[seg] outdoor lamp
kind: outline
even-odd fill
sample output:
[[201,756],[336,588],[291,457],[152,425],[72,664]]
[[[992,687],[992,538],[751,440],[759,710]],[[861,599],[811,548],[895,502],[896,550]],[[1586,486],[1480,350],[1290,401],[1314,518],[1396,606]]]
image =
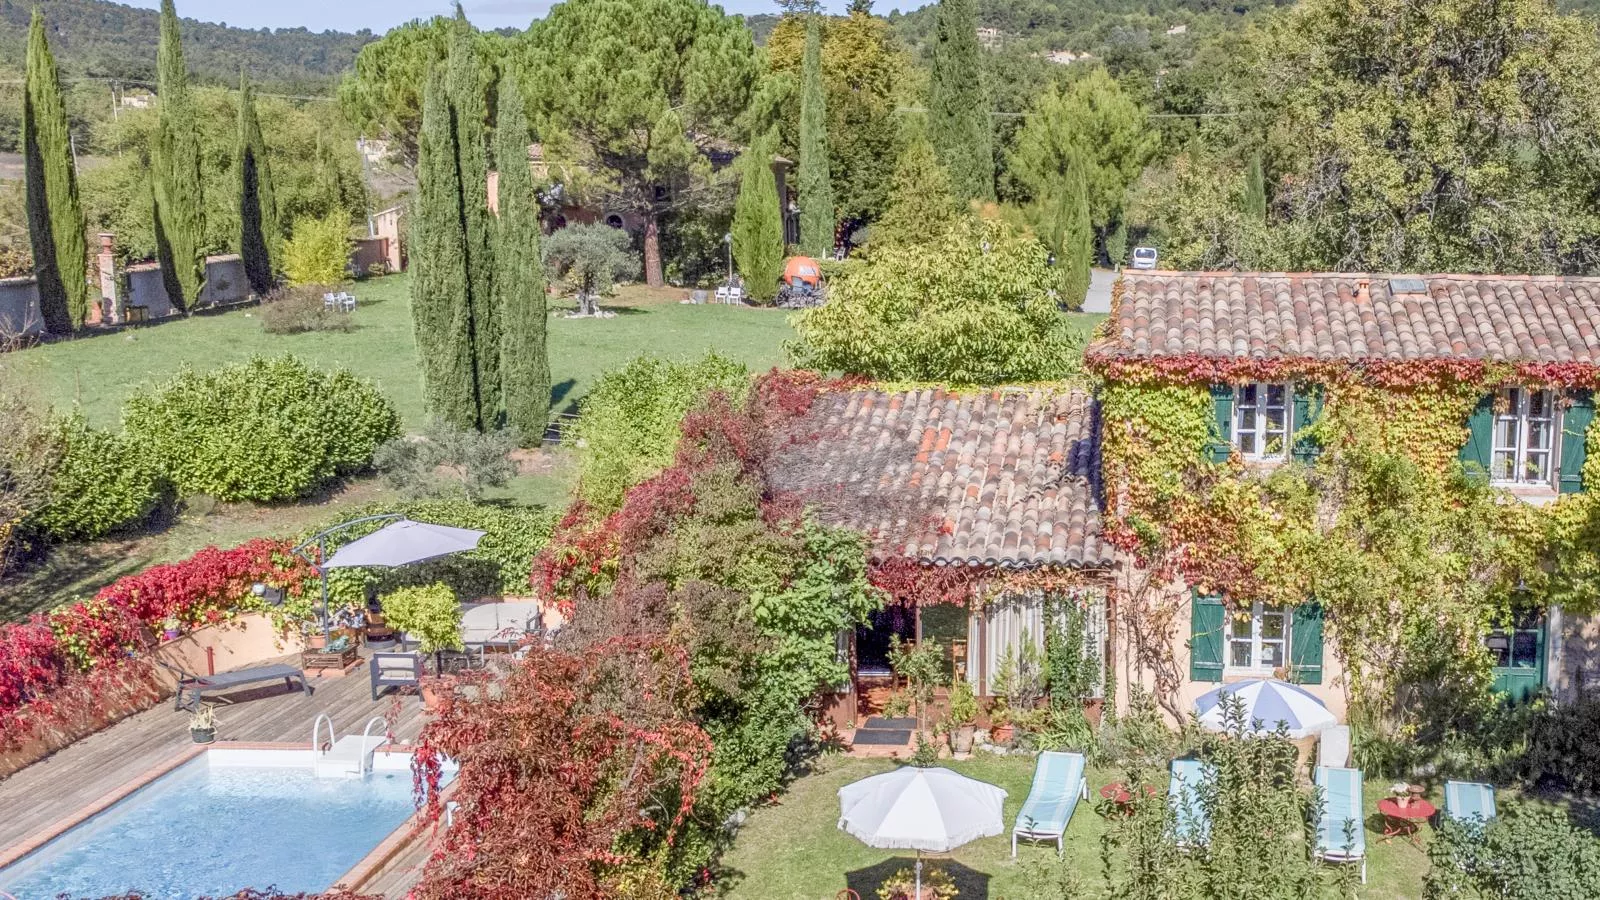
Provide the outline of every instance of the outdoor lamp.
[[284,599],[283,589],[261,582],[256,582],[251,587],[252,594],[261,599],[270,606],[280,606]]

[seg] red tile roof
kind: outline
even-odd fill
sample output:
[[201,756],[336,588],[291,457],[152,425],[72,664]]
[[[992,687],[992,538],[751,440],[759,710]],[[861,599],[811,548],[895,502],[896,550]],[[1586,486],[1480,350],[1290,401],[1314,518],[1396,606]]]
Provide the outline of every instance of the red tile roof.
[[808,414],[790,427],[769,465],[768,481],[777,492],[796,494],[818,509],[822,520],[862,529],[872,536],[876,558],[898,555],[937,565],[958,564],[1023,568],[1045,565],[1098,567],[1112,563],[1112,548],[1100,541],[1097,408],[1086,391],[1073,389],[1050,392],[1006,390],[961,395],[930,389],[891,394],[877,391],[832,392],[819,397]]
[[[1108,337],[1091,346],[1090,356],[1105,359],[1147,359],[1191,355],[1232,358],[1402,361],[1460,359],[1490,362],[1600,364],[1600,278],[1543,276],[1138,272],[1123,273]],[[1399,291],[1390,281],[1413,281],[1426,292]]]

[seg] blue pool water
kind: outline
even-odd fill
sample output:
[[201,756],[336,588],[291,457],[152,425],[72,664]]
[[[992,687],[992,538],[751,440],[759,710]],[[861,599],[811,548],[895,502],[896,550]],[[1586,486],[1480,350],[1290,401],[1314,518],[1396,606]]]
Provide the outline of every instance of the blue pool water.
[[365,779],[317,779],[309,768],[211,766],[204,754],[150,783],[102,813],[68,831],[0,873],[0,888],[21,900],[48,900],[63,892],[75,897],[99,897],[137,890],[150,900],[191,900],[198,895],[227,896],[243,888],[273,886],[286,893],[324,890],[363,858],[413,813],[412,779],[408,770],[370,773]]

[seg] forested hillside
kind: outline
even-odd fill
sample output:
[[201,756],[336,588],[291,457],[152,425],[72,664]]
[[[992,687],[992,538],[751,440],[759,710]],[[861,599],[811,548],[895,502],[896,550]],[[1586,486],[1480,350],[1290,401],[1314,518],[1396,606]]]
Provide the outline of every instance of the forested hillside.
[[[155,73],[158,12],[99,0],[0,0],[0,72],[4,78],[19,75],[30,15],[35,5],[43,11],[51,26],[50,43],[67,77],[88,75],[142,81],[152,81]],[[349,68],[360,48],[377,37],[367,30],[352,34],[333,32],[314,33],[306,29],[248,30],[184,17],[181,27],[187,62],[193,77],[200,83],[237,83],[241,66],[266,90],[291,93],[326,92],[339,75]]]

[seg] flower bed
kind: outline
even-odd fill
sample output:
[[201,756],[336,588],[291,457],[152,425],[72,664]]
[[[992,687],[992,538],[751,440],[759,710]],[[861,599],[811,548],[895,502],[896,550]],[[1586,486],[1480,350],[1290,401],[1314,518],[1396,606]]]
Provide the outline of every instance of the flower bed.
[[258,538],[226,551],[211,546],[180,562],[160,565],[121,579],[101,590],[91,599],[32,616],[25,622],[0,625],[0,750],[15,749],[37,734],[64,728],[84,717],[83,702],[95,699],[101,688],[126,680],[121,670],[154,644],[154,631],[165,623],[178,622],[181,632],[230,620],[242,611],[259,607],[250,589],[258,581],[281,587],[291,596],[298,596],[315,573],[308,564],[291,554],[288,542]]

